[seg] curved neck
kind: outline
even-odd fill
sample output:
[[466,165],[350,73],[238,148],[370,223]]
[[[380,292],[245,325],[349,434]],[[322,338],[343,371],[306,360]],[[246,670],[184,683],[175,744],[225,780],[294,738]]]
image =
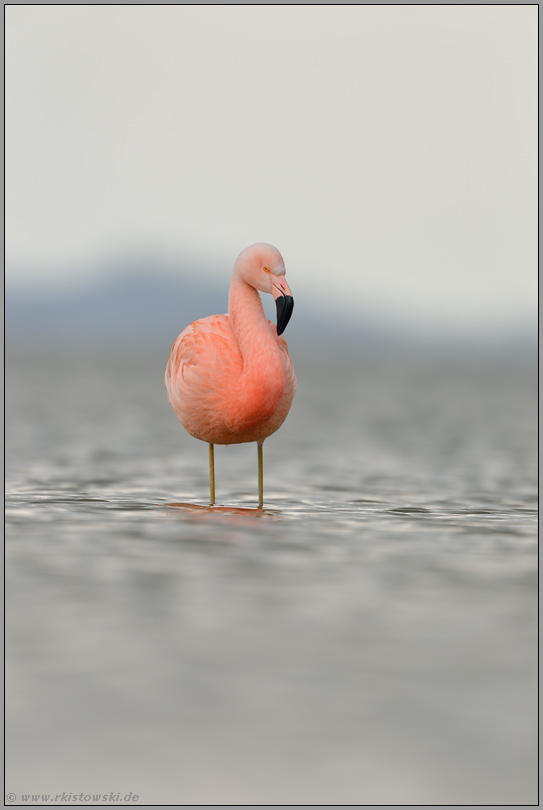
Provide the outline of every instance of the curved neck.
[[229,425],[233,433],[251,431],[266,423],[274,414],[285,391],[286,377],[283,357],[275,335],[266,318],[258,291],[245,281],[239,272],[234,268],[229,296],[229,321],[242,358],[242,368],[241,373],[228,392],[228,405],[232,415]]
[[252,354],[256,345],[260,346],[268,344],[272,349],[276,349],[276,342],[268,324],[263,308],[259,292],[234,272],[231,283],[229,294],[229,306],[228,313],[242,355],[245,361]]
[[[248,373],[255,378],[254,383],[258,384],[256,377],[261,378],[261,385],[279,375],[282,383],[284,374],[282,357],[274,334],[271,330],[264,312],[259,292],[234,272],[229,293],[229,309],[228,313],[232,326],[243,360],[243,373],[245,377]],[[267,363],[260,362],[252,364],[252,357],[258,357],[260,361],[264,355]]]

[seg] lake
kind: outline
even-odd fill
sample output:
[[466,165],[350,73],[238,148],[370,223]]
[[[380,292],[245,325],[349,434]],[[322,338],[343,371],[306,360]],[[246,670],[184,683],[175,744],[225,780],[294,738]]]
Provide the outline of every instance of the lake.
[[162,379],[169,345],[163,355],[51,350],[39,345],[7,356],[7,788],[21,804],[43,795],[51,802],[78,804],[123,802],[142,804],[533,804],[537,803],[537,410],[535,366],[524,359],[389,351],[295,358],[299,389],[286,424],[264,444],[265,509],[252,511],[257,501],[256,446],[216,447],[217,502],[232,509],[186,511],[168,503],[206,504],[209,491],[207,446],[185,434],[167,401]]

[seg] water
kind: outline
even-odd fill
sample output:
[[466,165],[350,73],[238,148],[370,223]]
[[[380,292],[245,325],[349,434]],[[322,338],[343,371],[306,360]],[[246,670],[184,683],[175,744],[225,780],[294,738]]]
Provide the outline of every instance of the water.
[[7,380],[7,656],[7,790],[18,796],[37,794],[136,794],[142,804],[536,804],[536,407],[534,373],[524,363],[382,357],[297,362],[299,388],[291,414],[282,429],[265,443],[265,511],[241,511],[257,506],[256,448],[252,445],[216,449],[217,500],[233,509],[188,512],[166,506],[173,501],[205,504],[208,493],[207,447],[185,434],[167,403],[161,377],[166,358],[47,354],[10,356]]

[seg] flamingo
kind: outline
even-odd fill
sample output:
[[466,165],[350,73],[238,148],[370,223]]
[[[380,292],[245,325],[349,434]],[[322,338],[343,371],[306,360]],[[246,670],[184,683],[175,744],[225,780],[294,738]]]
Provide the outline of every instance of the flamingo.
[[[229,294],[228,314],[205,317],[190,324],[177,338],[172,347],[165,373],[165,382],[169,400],[177,417],[189,434],[209,444],[210,506],[215,505],[214,444],[227,445],[255,441],[257,445],[259,510],[263,507],[263,442],[283,424],[291,407],[297,383],[287,344],[282,335],[291,317],[294,303],[291,291],[285,279],[285,265],[280,253],[273,245],[258,243],[242,250],[234,264]],[[277,327],[266,319],[258,291],[272,294],[276,303]]]

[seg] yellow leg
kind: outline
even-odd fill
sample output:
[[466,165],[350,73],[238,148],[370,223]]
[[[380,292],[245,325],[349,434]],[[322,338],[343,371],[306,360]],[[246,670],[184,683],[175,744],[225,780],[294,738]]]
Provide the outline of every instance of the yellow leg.
[[257,443],[258,459],[258,486],[259,502],[258,504],[259,508],[263,508],[263,454],[262,443]]
[[213,506],[215,503],[215,483],[214,460],[214,445],[210,443],[209,446],[209,460],[210,482],[210,506]]

